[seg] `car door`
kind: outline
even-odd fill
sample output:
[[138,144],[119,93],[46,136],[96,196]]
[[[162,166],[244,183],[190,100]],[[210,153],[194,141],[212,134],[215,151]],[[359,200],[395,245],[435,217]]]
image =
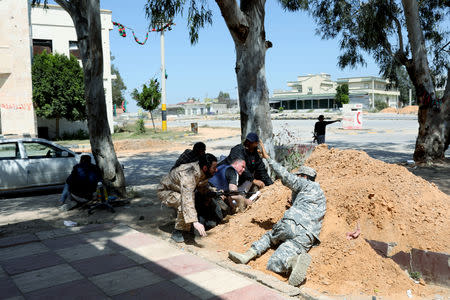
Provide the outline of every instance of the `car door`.
[[70,173],[73,167],[77,162],[73,154],[47,143],[41,141],[37,142],[38,141],[24,142],[23,143],[28,161],[27,172],[27,181],[29,186],[35,186],[56,185],[63,184]]
[[18,142],[7,142],[3,143],[0,143],[0,191],[6,191],[26,187],[27,183],[27,175],[26,160],[21,153]]

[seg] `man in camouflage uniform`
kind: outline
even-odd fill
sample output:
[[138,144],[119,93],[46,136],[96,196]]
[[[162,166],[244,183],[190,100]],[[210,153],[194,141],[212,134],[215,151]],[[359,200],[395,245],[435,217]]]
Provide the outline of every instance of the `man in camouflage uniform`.
[[281,220],[276,223],[271,230],[265,233],[258,241],[254,242],[249,250],[243,254],[231,251],[229,253],[229,258],[235,262],[245,264],[252,259],[262,254],[272,246],[279,246],[269,260],[266,269],[279,273],[291,273],[289,277],[289,284],[296,286],[302,283],[306,276],[306,272],[311,260],[311,256],[307,253],[311,247],[320,244],[319,235],[326,210],[326,200],[323,192],[318,183],[314,182],[316,175],[315,169],[304,166],[300,167],[298,171],[294,174],[290,173],[282,166],[270,158],[264,148],[262,142],[260,142],[263,158],[265,158],[274,171],[281,178],[281,182],[292,190],[292,205],[284,214]]
[[181,165],[170,171],[170,173],[162,178],[158,187],[157,195],[162,203],[177,210],[177,215],[175,223],[175,228],[172,234],[172,239],[178,242],[184,242],[183,231],[191,231],[191,223],[201,236],[206,236],[205,228],[198,220],[197,213],[195,206],[195,190],[202,182],[206,183],[208,178],[212,177],[216,171],[217,165],[217,160],[215,156],[209,153],[200,157],[199,161]]

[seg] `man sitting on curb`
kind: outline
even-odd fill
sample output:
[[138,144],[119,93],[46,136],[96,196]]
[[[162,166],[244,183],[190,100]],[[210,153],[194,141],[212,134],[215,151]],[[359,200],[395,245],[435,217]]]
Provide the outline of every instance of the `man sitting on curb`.
[[277,176],[281,178],[282,183],[292,190],[292,205],[284,214],[281,220],[276,223],[271,230],[265,233],[258,241],[254,242],[249,250],[245,254],[229,251],[229,258],[235,262],[245,264],[254,258],[261,255],[272,246],[278,246],[276,250],[269,260],[267,265],[267,269],[277,273],[288,274],[290,271],[289,284],[297,286],[303,282],[306,277],[306,273],[311,260],[311,256],[307,253],[311,247],[320,244],[319,235],[326,210],[326,200],[323,192],[318,183],[314,182],[316,175],[315,170],[309,167],[303,166],[294,174],[290,173],[282,166],[270,158],[266,151],[262,142],[260,142],[262,157],[266,159]]
[[183,231],[190,231],[192,225],[197,232],[202,236],[206,236],[205,227],[198,221],[197,212],[195,208],[195,191],[199,184],[210,178],[215,174],[217,166],[217,158],[213,155],[208,153],[200,157],[198,162],[183,164],[176,168],[170,171],[170,173],[162,178],[158,188],[157,195],[162,203],[177,210],[177,215],[175,223],[175,228],[173,232],[171,238],[178,243],[184,242]]
[[65,203],[70,194],[74,195],[87,201],[91,201],[97,188],[98,182],[102,180],[101,174],[99,168],[95,165],[91,163],[91,157],[88,155],[82,155],[79,163],[74,166],[71,173],[67,179],[60,200],[61,205],[59,209],[64,211],[69,210],[69,204]]

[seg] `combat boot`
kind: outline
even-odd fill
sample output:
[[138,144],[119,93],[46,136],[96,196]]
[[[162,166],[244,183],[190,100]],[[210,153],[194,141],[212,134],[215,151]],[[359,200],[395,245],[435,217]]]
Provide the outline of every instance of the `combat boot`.
[[288,280],[289,284],[293,286],[297,286],[299,285],[305,280],[306,276],[307,270],[311,262],[311,256],[307,253],[302,253],[289,259],[289,263],[292,269],[291,273]]
[[173,240],[178,243],[180,243],[184,242],[183,232],[180,230],[174,229],[171,235],[172,240]]
[[229,258],[234,262],[238,264],[246,264],[252,259],[256,257],[257,255],[256,251],[252,248],[251,248],[245,253],[241,254],[233,251],[229,251]]

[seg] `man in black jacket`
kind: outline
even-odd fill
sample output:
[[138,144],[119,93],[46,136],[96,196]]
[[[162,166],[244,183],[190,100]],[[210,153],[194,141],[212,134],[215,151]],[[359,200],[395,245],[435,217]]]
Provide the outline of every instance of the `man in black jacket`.
[[246,167],[245,170],[239,178],[239,187],[247,185],[246,192],[250,189],[250,185],[254,185],[260,188],[273,184],[272,180],[268,174],[262,159],[257,151],[259,140],[259,136],[255,133],[249,133],[246,137],[246,139],[243,144],[235,145],[231,150],[229,156],[219,163],[219,165],[225,164],[230,165],[238,158],[244,159],[246,163]]

